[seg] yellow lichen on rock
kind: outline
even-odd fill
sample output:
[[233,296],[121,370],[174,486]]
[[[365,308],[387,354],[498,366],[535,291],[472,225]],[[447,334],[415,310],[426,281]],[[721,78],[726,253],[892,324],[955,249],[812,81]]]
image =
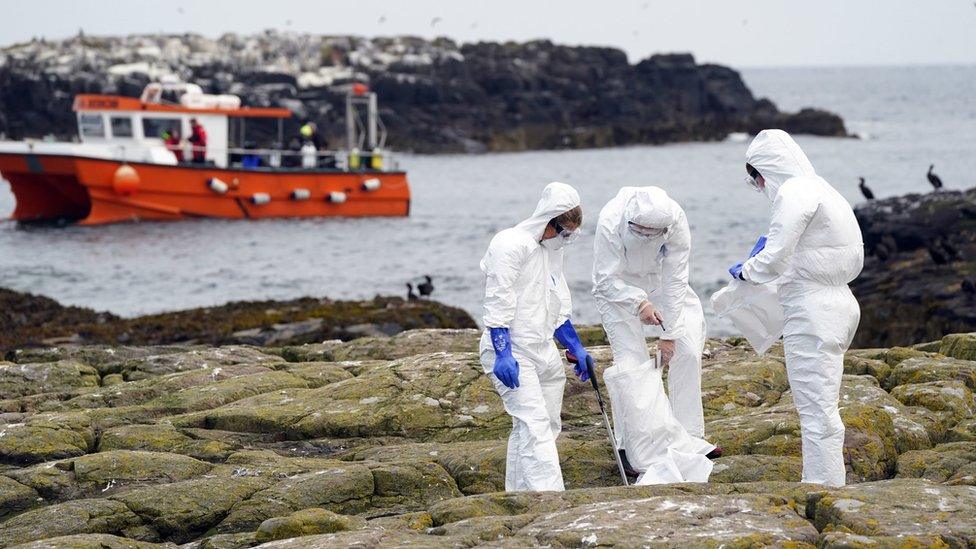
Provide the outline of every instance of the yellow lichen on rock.
[[[25,350],[8,356],[25,362],[0,365],[0,479],[0,541],[1,545],[143,547],[148,543],[199,543],[199,549],[240,549],[266,542],[276,547],[516,545],[528,546],[641,545],[655,539],[682,546],[889,546],[896,541],[937,546],[936,540],[976,540],[970,485],[976,485],[975,362],[961,357],[971,335],[944,338],[939,347],[854,350],[847,354],[839,408],[846,427],[844,453],[850,486],[841,490],[801,484],[801,431],[779,345],[761,359],[739,340],[709,340],[702,369],[707,438],[725,447],[708,483],[622,488],[592,388],[574,379],[568,364],[559,450],[566,493],[503,493],[510,420],[479,361],[476,330],[418,330],[393,336],[264,349],[246,346],[88,347]],[[598,380],[612,361],[609,347],[594,345]],[[47,391],[35,377],[46,373],[57,378],[56,392]],[[600,344],[601,329],[587,331]],[[915,524],[930,524],[932,532],[924,532]]]

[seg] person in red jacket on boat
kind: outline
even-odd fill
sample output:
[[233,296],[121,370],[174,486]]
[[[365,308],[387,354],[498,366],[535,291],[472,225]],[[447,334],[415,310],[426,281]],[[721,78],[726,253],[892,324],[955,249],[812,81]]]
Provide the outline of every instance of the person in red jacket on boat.
[[184,163],[184,153],[182,147],[182,142],[180,134],[178,130],[171,130],[163,132],[162,138],[167,149],[173,153],[176,159],[177,163]]
[[205,163],[207,140],[207,135],[204,127],[200,124],[196,118],[191,118],[190,122],[191,130],[191,135],[189,141],[193,147],[193,163]]

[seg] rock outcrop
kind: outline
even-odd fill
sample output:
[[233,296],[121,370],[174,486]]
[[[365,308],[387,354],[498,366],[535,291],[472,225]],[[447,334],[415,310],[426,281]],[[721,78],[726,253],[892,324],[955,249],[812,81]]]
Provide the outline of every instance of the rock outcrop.
[[[70,107],[77,93],[104,93],[137,96],[147,82],[167,77],[198,83],[208,92],[240,94],[246,105],[286,107],[296,114],[285,135],[295,135],[300,119],[316,120],[334,145],[344,137],[344,95],[349,82],[367,82],[378,93],[391,147],[422,152],[491,151],[615,146],[628,144],[721,139],[731,132],[754,132],[766,127],[778,127],[797,133],[837,136],[847,135],[842,119],[833,114],[810,108],[794,114],[781,113],[769,99],[756,99],[735,70],[715,64],[698,65],[690,54],[656,55],[631,65],[623,51],[610,48],[560,46],[548,41],[460,44],[445,38],[429,41],[414,37],[373,38],[306,35],[270,31],[250,36],[227,34],[215,40],[196,35],[152,35],[117,37],[80,36],[60,41],[35,41],[0,49],[0,133],[15,138],[53,134],[63,139],[75,135],[75,119]],[[256,121],[248,124],[249,138],[260,144],[269,144],[276,134],[275,127]]]
[[[409,329],[426,328],[475,328],[476,324],[469,314],[459,309],[428,300],[408,301],[399,298],[379,297],[366,301],[340,301],[328,299],[303,298],[286,301],[233,302],[224,305],[149,315],[135,318],[120,318],[112,314],[78,307],[64,307],[52,299],[0,288],[0,356],[14,347],[36,346],[44,343],[152,345],[173,343],[285,345],[336,339],[349,340],[364,336],[389,336]],[[101,348],[90,346],[74,350],[80,358],[104,366],[104,362],[117,362],[124,358],[145,358],[145,351],[137,348]],[[46,361],[44,350],[32,350],[38,361]]]
[[854,345],[864,347],[886,347],[939,339],[943,334],[976,331],[976,188],[965,191],[948,191],[909,195],[868,202],[855,209],[865,242],[865,268],[851,286],[860,303],[862,315]]
[[[976,401],[976,334],[956,334],[922,347],[852,350],[846,357],[840,410],[847,428],[844,452],[849,485],[841,490],[800,483],[800,432],[779,346],[760,359],[737,339],[708,341],[702,374],[707,436],[725,447],[709,483],[621,488],[592,388],[568,377],[559,447],[567,493],[504,493],[504,461],[510,421],[482,369],[476,351],[478,330],[461,330],[410,330],[393,336],[276,347],[222,346],[63,346],[14,351],[0,367],[0,547],[186,547],[202,548],[381,546],[465,547],[476,546],[766,546],[812,547],[971,546],[976,542]],[[611,359],[595,328],[587,331],[599,372]]]

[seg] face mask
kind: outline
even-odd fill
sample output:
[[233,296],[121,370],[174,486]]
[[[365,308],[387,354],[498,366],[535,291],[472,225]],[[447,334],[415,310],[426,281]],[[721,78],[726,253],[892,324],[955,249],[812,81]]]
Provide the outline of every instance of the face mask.
[[566,239],[560,236],[557,236],[552,238],[546,239],[541,241],[541,245],[549,250],[554,251],[562,249],[566,244]]

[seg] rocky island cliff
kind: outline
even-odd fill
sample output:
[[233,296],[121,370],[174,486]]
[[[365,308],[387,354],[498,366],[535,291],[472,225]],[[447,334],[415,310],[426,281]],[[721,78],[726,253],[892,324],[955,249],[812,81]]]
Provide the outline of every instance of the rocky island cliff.
[[[655,55],[631,65],[623,51],[614,48],[561,46],[548,41],[460,44],[445,38],[430,41],[413,37],[370,38],[269,32],[248,36],[229,34],[215,40],[197,35],[150,35],[119,37],[78,36],[60,41],[37,40],[0,49],[0,133],[10,138],[53,136],[66,140],[75,135],[75,119],[70,107],[76,93],[101,93],[137,96],[147,82],[167,78],[197,83],[209,92],[241,95],[245,105],[287,107],[296,115],[285,135],[293,135],[302,119],[315,120],[335,145],[344,133],[344,95],[348,82],[367,82],[378,94],[391,148],[421,152],[468,152],[617,146],[630,144],[722,139],[732,132],[754,132],[772,126],[796,133],[836,136],[847,135],[842,119],[834,114],[812,108],[796,113],[781,113],[770,99],[755,98],[736,71],[718,64],[697,64],[690,54]],[[249,138],[266,145],[275,133],[258,122],[250,127]]]

